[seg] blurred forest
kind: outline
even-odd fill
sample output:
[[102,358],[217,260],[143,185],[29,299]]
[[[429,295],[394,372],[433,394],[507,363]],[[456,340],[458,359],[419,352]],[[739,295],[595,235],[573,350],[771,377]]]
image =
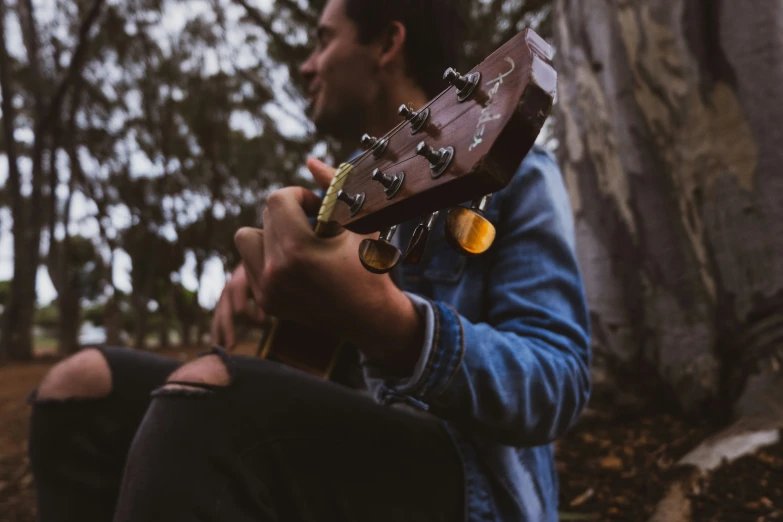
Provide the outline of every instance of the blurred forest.
[[[7,168],[0,194],[0,230],[12,236],[12,252],[3,251],[2,260],[13,263],[13,280],[0,283],[0,303],[3,308],[0,359],[25,360],[33,357],[33,345],[56,344],[59,355],[73,353],[83,342],[97,342],[81,326],[86,322],[98,329],[98,342],[166,347],[173,337],[187,346],[204,340],[210,313],[197,299],[207,262],[217,259],[227,273],[238,263],[232,236],[240,226],[258,224],[265,195],[279,185],[308,183],[301,170],[308,153],[339,161],[352,145],[317,140],[303,111],[298,66],[309,53],[311,32],[324,1],[169,0],[134,0],[119,2],[100,0],[3,0],[0,4],[0,83],[2,87],[2,151]],[[524,26],[532,24],[548,32],[549,1],[467,1],[461,7],[472,23],[465,45],[465,61],[473,65]],[[51,303],[36,307],[36,272],[44,266],[58,297]],[[130,261],[130,288],[117,288],[115,269],[118,255]],[[184,270],[200,285],[183,285]]]

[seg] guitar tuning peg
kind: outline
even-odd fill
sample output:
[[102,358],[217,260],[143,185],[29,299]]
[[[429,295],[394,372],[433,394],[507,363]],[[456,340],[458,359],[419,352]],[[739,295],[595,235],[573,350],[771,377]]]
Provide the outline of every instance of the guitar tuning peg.
[[390,199],[396,195],[400,188],[405,178],[405,173],[401,172],[390,175],[385,173],[376,167],[371,175],[372,180],[380,183],[384,188],[387,199]]
[[481,74],[478,72],[471,73],[467,75],[462,75],[452,68],[449,68],[444,72],[443,79],[456,88],[459,102],[463,102],[469,98],[474,91],[481,79]]
[[391,244],[391,240],[396,232],[397,224],[381,232],[380,238],[376,240],[370,239],[365,239],[360,243],[359,250],[359,257],[362,264],[368,271],[377,274],[385,274],[395,267],[399,262],[402,256],[401,252],[398,248]]
[[437,211],[423,217],[414,232],[405,253],[403,258],[405,264],[419,264],[423,256],[430,233],[440,212]]
[[415,154],[426,158],[430,163],[432,177],[436,178],[443,174],[449,167],[454,157],[454,147],[449,147],[441,148],[436,150],[423,141],[421,141],[417,146],[415,150]]
[[407,105],[403,103],[398,110],[398,114],[411,123],[411,134],[418,134],[424,126],[429,118],[430,114],[429,108],[425,108],[417,112]]
[[350,215],[353,216],[361,209],[364,203],[365,199],[365,193],[359,193],[355,195],[351,195],[341,189],[337,192],[336,197],[337,200],[342,202],[349,206]]
[[496,235],[495,227],[483,216],[492,195],[486,195],[478,200],[474,201],[471,208],[455,207],[449,211],[446,221],[446,236],[449,241],[457,250],[466,255],[476,255],[484,253],[492,244]]
[[364,134],[361,139],[360,143],[363,148],[367,151],[372,151],[373,155],[376,159],[380,157],[385,151],[388,145],[389,141],[387,138],[380,139],[373,137],[368,134]]

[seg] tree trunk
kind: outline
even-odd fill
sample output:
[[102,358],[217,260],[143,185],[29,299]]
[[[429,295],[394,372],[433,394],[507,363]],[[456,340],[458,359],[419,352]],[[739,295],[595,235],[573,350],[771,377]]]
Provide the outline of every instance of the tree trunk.
[[[146,337],[148,332],[149,302],[149,293],[148,288],[138,288],[134,285],[131,297],[132,306],[134,311],[134,348],[141,350],[146,349]],[[147,287],[150,285],[143,285]]]
[[62,355],[71,355],[77,352],[79,348],[79,333],[81,326],[81,316],[80,299],[78,288],[69,287],[63,289],[58,293],[59,325],[58,352]]
[[2,320],[2,333],[0,337],[0,357],[23,360],[32,358],[32,326],[35,298],[35,280],[37,263],[28,257],[35,257],[29,248],[32,242],[30,236],[32,232],[28,224],[28,213],[26,199],[21,192],[21,178],[18,166],[18,156],[14,137],[15,123],[15,109],[11,101],[15,92],[11,80],[9,59],[6,48],[5,22],[6,16],[5,0],[0,0],[0,88],[2,96],[4,146],[8,160],[8,180],[7,184],[13,221],[14,249],[14,273],[8,301],[5,305]]
[[116,296],[112,296],[107,302],[104,308],[104,326],[106,334],[106,344],[110,346],[120,346],[123,344],[121,339],[122,323],[122,319]]
[[560,158],[576,217],[578,249],[590,303],[596,356],[612,363],[634,382],[643,382],[650,397],[664,390],[688,411],[704,411],[704,404],[719,405],[725,413],[748,384],[759,375],[771,376],[779,370],[783,341],[783,181],[780,170],[783,159],[783,108],[779,94],[783,79],[783,2],[702,0],[581,1],[557,0],[554,35],[558,52]]
[[193,329],[193,324],[188,320],[184,320],[180,319],[180,333],[181,337],[180,341],[180,345],[184,347],[192,347],[193,345],[192,333]]

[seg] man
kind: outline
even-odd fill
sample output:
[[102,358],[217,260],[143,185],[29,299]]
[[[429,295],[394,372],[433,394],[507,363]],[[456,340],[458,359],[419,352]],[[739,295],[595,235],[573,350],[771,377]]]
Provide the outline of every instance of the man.
[[[53,368],[34,397],[29,450],[38,489],[40,520],[130,520],[288,520],[556,520],[557,482],[551,442],[568,428],[585,404],[589,392],[587,312],[573,248],[571,216],[560,174],[549,156],[536,149],[529,154],[510,185],[494,197],[486,215],[499,230],[494,246],[486,255],[468,260],[445,248],[440,227],[421,266],[404,266],[399,289],[390,278],[367,273],[356,256],[360,237],[347,231],[328,241],[315,237],[307,216],[318,208],[318,198],[295,186],[270,195],[262,230],[244,229],[235,238],[245,263],[222,298],[214,331],[232,342],[225,318],[241,307],[247,280],[264,312],[302,323],[315,322],[350,341],[361,351],[365,378],[374,398],[266,361],[228,356],[221,350],[178,368],[172,361],[124,350],[87,350]],[[460,41],[455,35],[433,40],[434,29],[458,27],[451,1],[413,0],[380,3],[370,0],[330,0],[320,16],[317,47],[300,71],[308,78],[312,118],[320,131],[356,137],[365,132],[380,136],[397,123],[395,107],[411,101],[417,108],[441,88],[434,80],[456,56],[448,50]],[[313,159],[307,164],[319,184],[326,187],[334,171]],[[415,406],[419,411],[391,407],[395,402]]]

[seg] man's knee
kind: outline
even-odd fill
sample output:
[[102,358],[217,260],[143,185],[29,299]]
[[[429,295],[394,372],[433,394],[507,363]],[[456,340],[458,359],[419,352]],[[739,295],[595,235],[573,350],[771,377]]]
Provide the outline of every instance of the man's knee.
[[36,396],[38,400],[60,400],[74,398],[98,398],[105,397],[110,393],[112,386],[112,377],[109,365],[102,353],[96,349],[86,349],[62,361],[56,365],[45,375],[38,389]]
[[[168,382],[164,388],[168,390],[174,390],[178,389],[187,390],[201,390],[205,387],[224,386],[228,386],[232,380],[223,360],[217,355],[211,354],[197,359],[184,365],[178,369],[168,378]],[[187,386],[191,384],[194,386]]]

